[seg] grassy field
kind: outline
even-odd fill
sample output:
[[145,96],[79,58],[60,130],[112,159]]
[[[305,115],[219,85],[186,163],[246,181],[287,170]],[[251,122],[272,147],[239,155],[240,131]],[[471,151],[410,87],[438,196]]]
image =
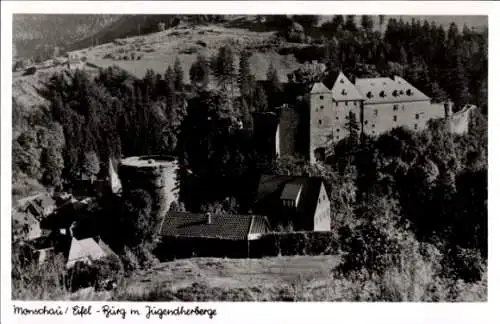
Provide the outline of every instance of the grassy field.
[[125,290],[132,295],[161,288],[167,288],[174,291],[188,287],[195,283],[213,288],[230,289],[242,289],[259,288],[264,290],[282,286],[289,286],[300,282],[304,284],[312,283],[316,286],[331,279],[331,269],[339,263],[339,256],[293,256],[291,257],[277,257],[258,259],[229,259],[207,258],[194,258],[162,263],[146,271],[142,271],[131,277]]

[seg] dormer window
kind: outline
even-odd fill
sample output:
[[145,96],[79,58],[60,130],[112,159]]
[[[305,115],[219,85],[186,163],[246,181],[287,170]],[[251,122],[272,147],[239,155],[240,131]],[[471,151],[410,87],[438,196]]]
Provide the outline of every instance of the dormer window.
[[347,91],[344,89],[342,89],[341,94],[343,95],[347,95]]
[[386,96],[385,92],[383,91],[381,91],[379,95],[381,96],[379,97],[383,97],[382,98]]
[[402,91],[401,89],[399,92],[400,95],[403,95],[404,93],[403,89]]
[[343,85],[344,81],[343,79],[342,79],[340,79],[340,83],[342,83]]
[[282,205],[285,207],[297,208],[300,197],[302,190],[302,184],[298,183],[287,183],[283,189],[282,193],[280,198],[282,202]]
[[398,91],[396,90],[394,90],[392,94],[393,94],[394,97],[397,97],[398,95]]
[[370,91],[366,94],[367,98],[372,98],[373,96],[371,91]]
[[413,91],[412,93],[411,89],[409,89],[406,91],[406,95],[411,96],[413,95]]

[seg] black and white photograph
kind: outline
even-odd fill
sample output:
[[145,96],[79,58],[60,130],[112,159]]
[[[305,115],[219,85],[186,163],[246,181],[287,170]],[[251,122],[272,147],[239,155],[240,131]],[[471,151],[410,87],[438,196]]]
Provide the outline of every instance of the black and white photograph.
[[488,302],[488,15],[446,15],[338,14],[233,14],[148,13],[104,14],[94,5],[95,13],[16,13],[12,15],[12,121],[10,185],[11,235],[11,249],[11,299],[15,301],[207,302]]

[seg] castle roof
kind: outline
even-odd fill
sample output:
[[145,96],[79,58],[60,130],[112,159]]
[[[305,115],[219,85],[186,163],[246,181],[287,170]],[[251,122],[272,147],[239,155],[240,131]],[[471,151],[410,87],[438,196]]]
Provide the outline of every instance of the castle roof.
[[331,91],[321,82],[316,82],[313,86],[313,87],[310,93],[312,94],[317,93],[328,93]]
[[429,100],[431,99],[401,77],[395,76],[394,80],[388,77],[372,78],[360,78],[355,80],[355,86],[360,94],[364,97],[365,103],[369,104],[374,103],[386,103],[401,102],[418,101]]
[[337,78],[331,91],[334,101],[343,101],[364,100],[363,96],[360,94],[356,88],[341,71]]

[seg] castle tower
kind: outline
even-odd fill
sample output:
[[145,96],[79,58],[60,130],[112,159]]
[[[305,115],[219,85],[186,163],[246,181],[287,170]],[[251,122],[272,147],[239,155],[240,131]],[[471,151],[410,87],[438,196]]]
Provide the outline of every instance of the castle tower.
[[322,83],[315,83],[310,93],[310,107],[309,130],[309,158],[311,162],[314,162],[325,158],[331,148],[333,136],[332,127],[332,123],[334,116],[332,104],[332,92]]
[[333,141],[337,142],[349,136],[346,126],[349,119],[349,114],[353,112],[359,124],[361,132],[363,124],[362,121],[363,117],[362,112],[363,97],[356,88],[344,74],[340,72],[331,91],[332,93],[333,100],[332,104],[334,113],[333,125]]

